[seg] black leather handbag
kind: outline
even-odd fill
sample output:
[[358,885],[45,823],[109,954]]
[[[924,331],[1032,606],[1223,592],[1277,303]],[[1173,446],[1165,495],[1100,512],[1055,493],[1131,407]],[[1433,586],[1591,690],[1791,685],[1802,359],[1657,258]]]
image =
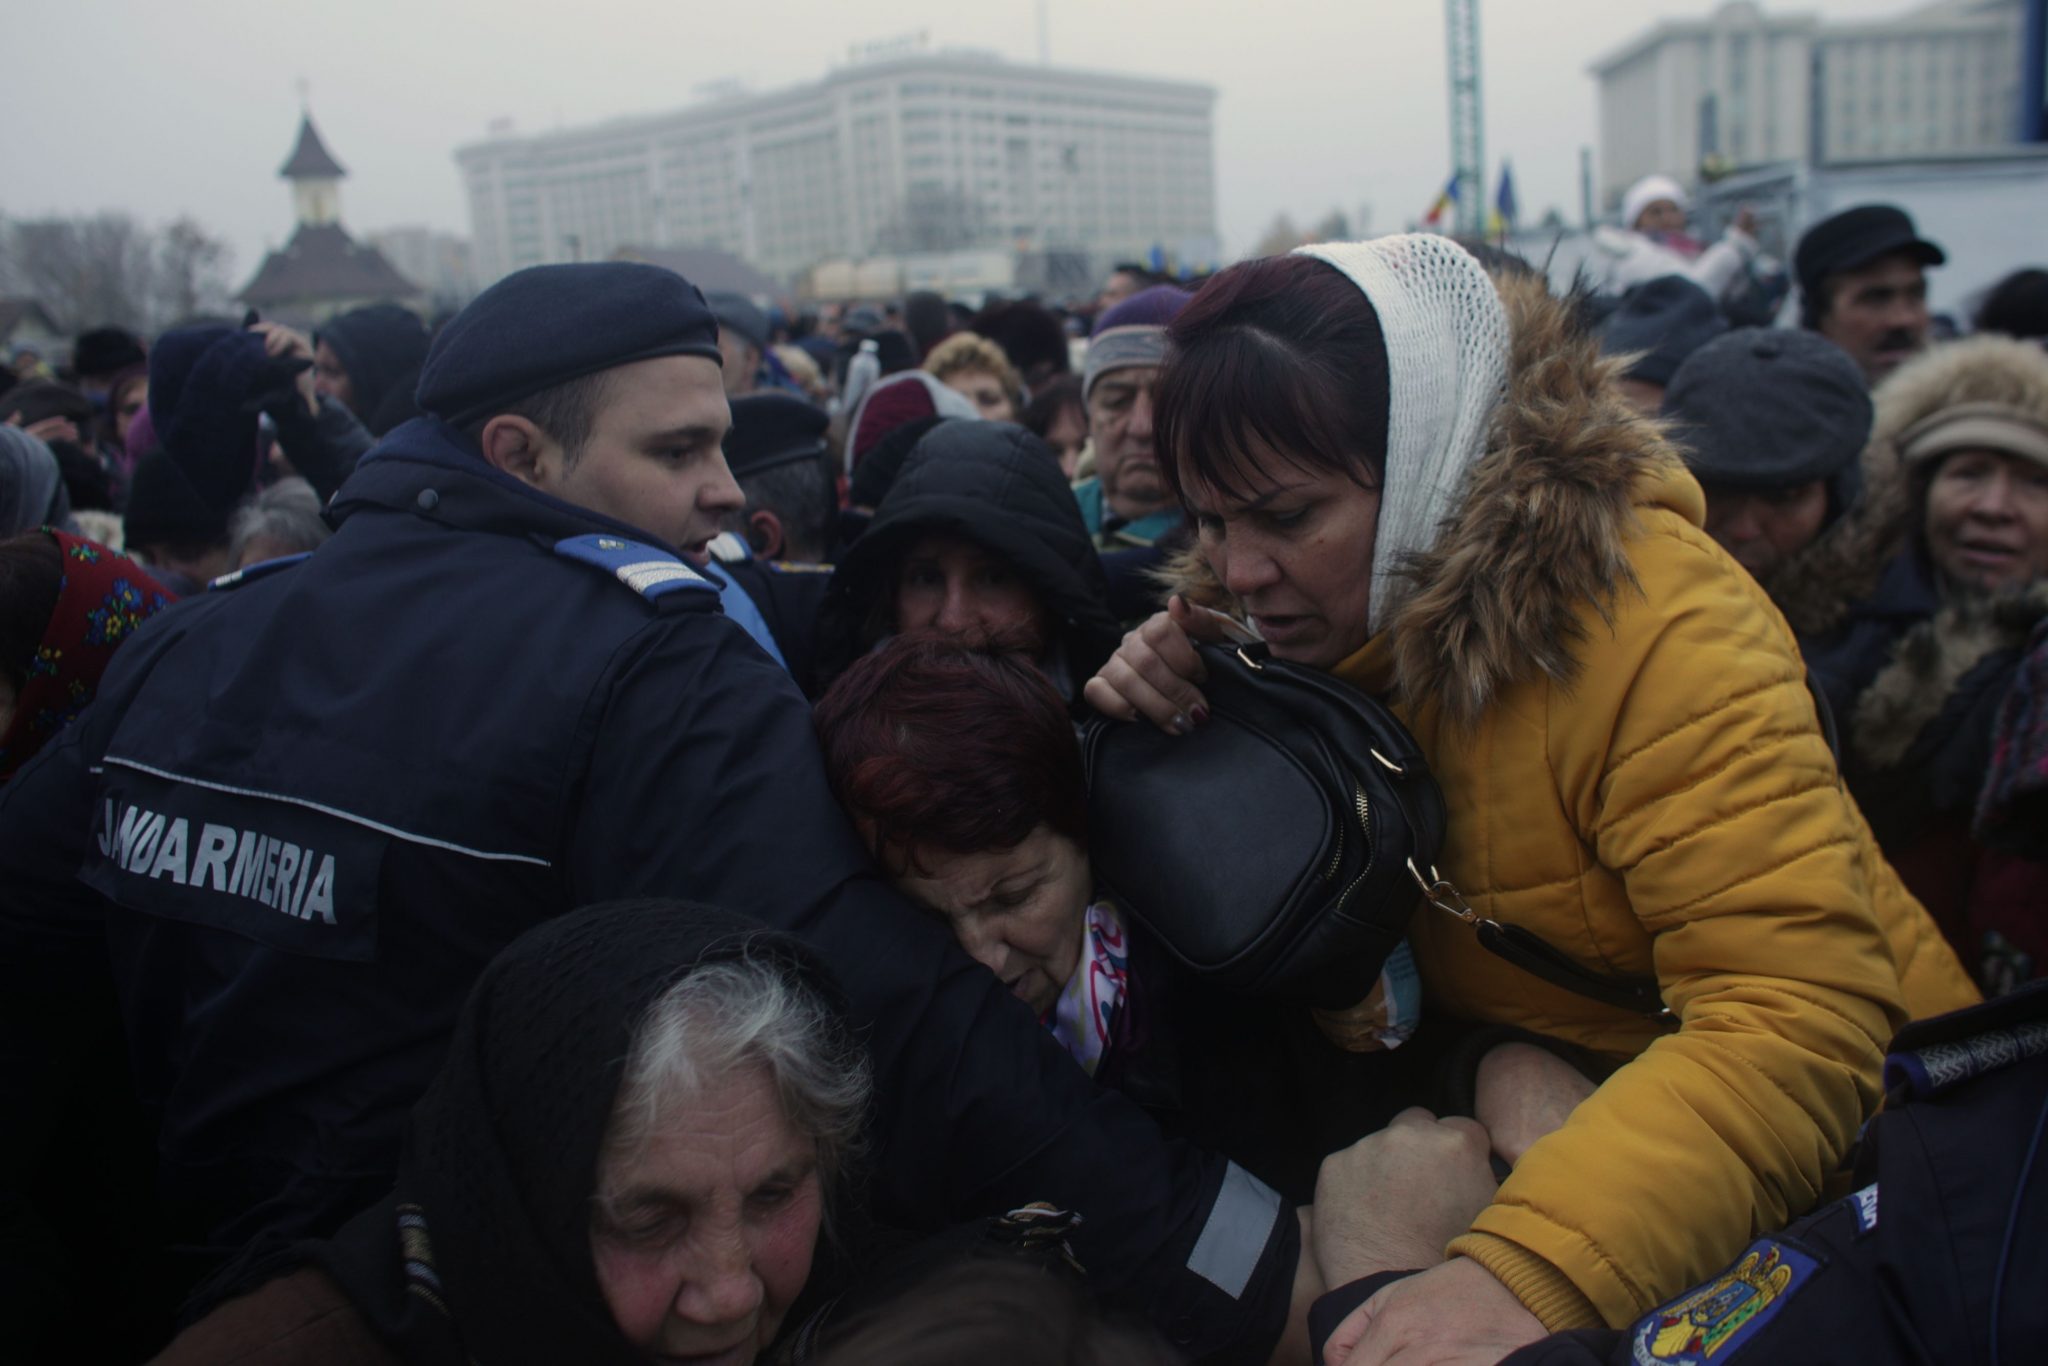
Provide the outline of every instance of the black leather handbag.
[[1081,729],[1089,796],[1089,843],[1094,877],[1184,967],[1223,988],[1334,1010],[1353,1005],[1370,992],[1387,957],[1402,940],[1425,887],[1417,869],[1433,869],[1446,832],[1443,797],[1412,735],[1380,701],[1321,672],[1272,658],[1257,644],[1234,648],[1201,645],[1211,719],[1188,736],[1168,735],[1150,724],[1091,719]]

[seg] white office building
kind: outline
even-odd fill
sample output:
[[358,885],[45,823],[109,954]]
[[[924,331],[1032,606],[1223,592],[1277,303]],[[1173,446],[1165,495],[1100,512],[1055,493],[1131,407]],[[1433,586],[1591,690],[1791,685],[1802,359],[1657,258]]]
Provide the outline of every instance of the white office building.
[[1599,87],[1601,203],[1610,209],[1633,181],[1650,172],[1670,172],[1689,184],[1709,159],[1731,168],[1792,161],[1832,164],[1848,161],[1974,155],[2013,143],[2019,123],[2022,0],[1937,0],[1891,20],[1826,24],[1810,14],[1769,15],[1749,0],[1731,0],[1700,20],[1663,21],[1591,67]]
[[1216,222],[1212,116],[1216,92],[1209,86],[1008,63],[985,55],[898,51],[840,68],[815,83],[763,95],[730,95],[667,113],[534,136],[498,135],[456,153],[469,198],[475,268],[481,284],[533,263],[607,259],[623,247],[711,247],[731,252],[784,279],[826,260],[983,247],[1141,258],[1156,245],[1175,255],[1215,254]]

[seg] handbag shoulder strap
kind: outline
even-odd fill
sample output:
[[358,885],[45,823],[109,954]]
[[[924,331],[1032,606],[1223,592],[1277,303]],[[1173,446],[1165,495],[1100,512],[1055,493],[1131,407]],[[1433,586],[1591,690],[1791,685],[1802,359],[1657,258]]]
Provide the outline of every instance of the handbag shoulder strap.
[[1663,1001],[1659,983],[1651,977],[1605,975],[1592,971],[1523,927],[1504,924],[1473,912],[1460,893],[1432,867],[1427,878],[1411,860],[1409,870],[1431,906],[1474,926],[1480,946],[1511,964],[1562,989],[1670,1027],[1677,1025],[1677,1017]]

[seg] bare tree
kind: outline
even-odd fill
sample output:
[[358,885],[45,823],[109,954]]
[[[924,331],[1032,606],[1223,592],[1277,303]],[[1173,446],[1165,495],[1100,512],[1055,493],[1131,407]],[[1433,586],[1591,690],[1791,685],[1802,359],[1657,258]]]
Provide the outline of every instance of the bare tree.
[[74,331],[109,324],[149,332],[208,307],[225,303],[228,247],[189,219],[181,219],[158,233],[120,212],[104,212],[86,217],[0,221],[0,293],[38,300],[60,326]]
[[1333,208],[1310,229],[1308,240],[1315,242],[1338,242],[1352,240],[1353,235],[1350,220],[1341,209]]
[[159,233],[156,261],[155,324],[170,325],[202,313],[225,311],[230,305],[230,289],[226,273],[230,252],[226,243],[210,235],[191,218],[179,218]]

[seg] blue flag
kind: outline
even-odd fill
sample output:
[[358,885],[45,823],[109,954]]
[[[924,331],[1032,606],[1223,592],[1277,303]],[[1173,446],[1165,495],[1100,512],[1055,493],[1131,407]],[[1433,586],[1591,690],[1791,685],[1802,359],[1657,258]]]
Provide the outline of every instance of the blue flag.
[[1504,161],[1495,201],[1495,208],[1504,224],[1512,227],[1517,217],[1517,202],[1510,163]]

